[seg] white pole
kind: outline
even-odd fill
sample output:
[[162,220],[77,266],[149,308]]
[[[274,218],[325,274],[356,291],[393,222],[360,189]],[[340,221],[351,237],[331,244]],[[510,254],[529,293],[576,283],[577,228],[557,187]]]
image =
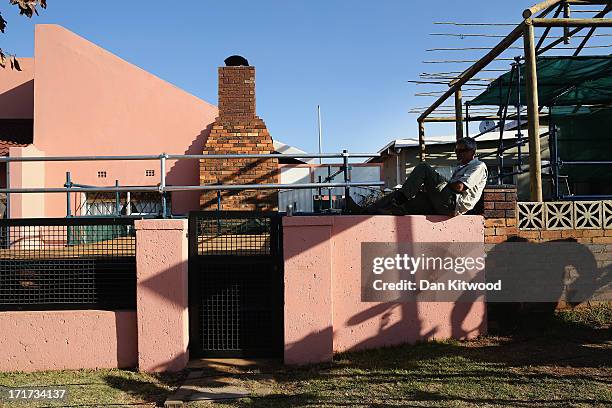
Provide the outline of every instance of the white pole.
[[[318,146],[319,154],[323,153],[322,152],[322,135],[321,116],[320,105],[317,105],[317,109],[318,127]],[[323,158],[319,157],[319,163],[322,164],[322,159]]]

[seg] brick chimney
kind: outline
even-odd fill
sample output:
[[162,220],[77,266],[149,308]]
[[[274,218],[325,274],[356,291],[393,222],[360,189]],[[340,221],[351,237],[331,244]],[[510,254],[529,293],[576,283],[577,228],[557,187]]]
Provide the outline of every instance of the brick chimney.
[[[203,154],[269,154],[274,152],[272,139],[263,120],[256,115],[255,102],[255,68],[242,59],[247,64],[236,66],[227,66],[218,68],[219,86],[219,115],[212,126],[211,132],[204,146]],[[278,159],[243,159],[200,159],[200,184],[278,184]],[[277,210],[278,202],[277,192],[273,190],[252,190],[248,191],[221,191],[221,210]],[[201,210],[217,210],[218,200],[216,191],[208,191],[201,194],[200,204]],[[230,61],[231,57],[226,60],[226,65]]]

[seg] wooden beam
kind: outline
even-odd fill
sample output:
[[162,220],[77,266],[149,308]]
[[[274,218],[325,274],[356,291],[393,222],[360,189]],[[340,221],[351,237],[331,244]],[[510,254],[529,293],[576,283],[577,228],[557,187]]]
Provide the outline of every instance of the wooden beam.
[[524,42],[526,86],[527,92],[528,123],[530,178],[530,195],[531,201],[543,202],[542,189],[541,166],[541,157],[539,131],[539,111],[538,86],[535,41],[535,29],[530,20],[527,19],[524,30]]
[[[542,46],[548,35],[551,29],[551,27],[546,27],[538,42],[536,46],[536,50],[539,50],[541,46]],[[563,8],[561,4],[555,12],[553,18],[557,18],[561,12]]]
[[[604,18],[591,18],[587,19],[571,18],[566,19],[564,18],[556,18],[547,19],[545,18],[541,19],[535,18],[531,20],[534,26],[539,27],[612,27],[612,19]],[[572,35],[576,32],[573,31],[568,34]]]
[[[546,46],[542,48],[537,50],[537,55],[539,55],[554,47],[562,42],[563,42],[564,37],[560,37],[562,38],[557,39]],[[612,7],[611,1],[607,0],[607,6],[593,17],[598,18],[602,18],[606,16],[610,11]],[[571,36],[576,34],[584,29],[584,27],[579,27],[567,33]],[[551,27],[546,27],[549,28]]]
[[425,161],[426,154],[425,139],[425,131],[424,124],[422,121],[418,121],[419,129],[419,158],[421,162]]
[[[423,122],[427,123],[434,122],[446,122],[450,123],[453,122],[457,122],[458,118],[454,116],[442,117],[431,117],[431,116],[424,119]],[[473,121],[484,120],[496,120],[501,119],[497,116],[474,116],[469,119]],[[459,120],[463,121],[463,111]],[[462,130],[463,132],[463,127]]]
[[610,0],[565,0],[567,3],[572,4],[585,6],[592,5],[605,5],[610,4]]
[[455,93],[455,110],[456,122],[455,120],[456,128],[456,140],[463,138],[463,109],[462,96],[462,92],[461,88],[458,88]]
[[574,53],[573,52],[573,56],[578,56],[586,44],[595,32],[595,31],[597,27],[591,27],[589,31],[585,37],[576,49]]
[[[569,3],[565,2],[563,4],[563,14],[564,12],[563,18],[568,20],[571,16],[571,12]],[[568,45],[570,41],[570,31],[568,26],[567,26],[563,28],[563,36],[564,44]]]
[[535,14],[552,6],[559,4],[563,0],[548,0],[543,2],[542,2],[524,10],[522,14],[524,19],[526,19],[530,18]]
[[[443,117],[440,116],[436,117],[429,116],[422,121],[425,123],[439,123],[437,122],[446,123],[452,123],[456,122],[457,118],[453,116]],[[473,122],[475,121],[492,120],[496,121],[501,119],[501,117],[494,115],[490,115],[486,116],[471,116],[469,120]],[[547,119],[549,115],[545,114],[540,114],[539,117],[541,122]],[[516,114],[509,114],[506,119],[509,120],[516,120]]]
[[419,116],[418,121],[421,122],[438,107],[454,94],[456,90],[467,82],[482,69],[490,63],[503,52],[519,38],[522,36],[525,24],[524,22],[520,24],[507,36],[482,58],[461,74],[450,85],[449,89],[441,96],[427,109]]

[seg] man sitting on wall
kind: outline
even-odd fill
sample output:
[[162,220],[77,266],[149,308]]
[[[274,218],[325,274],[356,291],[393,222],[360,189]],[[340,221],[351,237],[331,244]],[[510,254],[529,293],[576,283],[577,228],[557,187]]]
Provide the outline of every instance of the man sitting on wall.
[[429,165],[423,162],[416,166],[399,190],[385,196],[365,208],[360,207],[349,197],[347,201],[347,209],[350,214],[393,215],[426,214],[434,214],[454,216],[464,214],[475,206],[482,194],[487,181],[487,170],[486,165],[475,157],[476,149],[476,141],[468,136],[457,141],[455,151],[459,165],[454,169],[450,180],[446,180]]

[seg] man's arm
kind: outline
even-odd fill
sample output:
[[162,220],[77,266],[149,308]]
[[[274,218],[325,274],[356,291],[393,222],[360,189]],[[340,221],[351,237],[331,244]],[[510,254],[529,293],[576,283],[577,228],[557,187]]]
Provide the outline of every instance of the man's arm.
[[459,181],[456,181],[458,182],[448,183],[449,188],[458,193],[460,193],[466,190],[466,188],[465,184]]

